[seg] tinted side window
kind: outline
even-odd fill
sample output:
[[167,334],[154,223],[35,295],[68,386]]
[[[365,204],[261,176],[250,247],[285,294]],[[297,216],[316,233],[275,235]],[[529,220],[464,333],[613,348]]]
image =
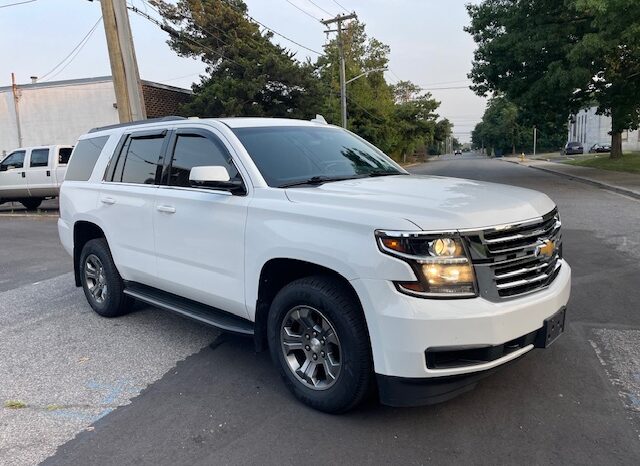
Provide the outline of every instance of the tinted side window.
[[5,171],[9,169],[16,169],[23,168],[24,164],[24,160],[26,152],[24,151],[18,151],[14,152],[5,158],[0,165],[0,170]]
[[48,166],[49,156],[49,149],[35,149],[31,151],[30,163],[30,167],[44,167]]
[[[164,140],[164,136],[157,137],[131,138],[125,148],[127,153],[121,155],[113,181],[118,181],[126,183],[151,184],[155,183],[158,166]],[[122,160],[122,168],[119,167]]]
[[61,165],[66,165],[68,162],[72,152],[73,148],[60,148],[58,156],[58,164]]
[[222,143],[216,139],[212,139],[196,134],[178,134],[174,150],[173,158],[171,164],[169,185],[174,186],[190,187],[189,176],[191,168],[198,166],[224,166],[229,173],[230,179],[239,179],[239,174],[232,161],[230,155]]
[[101,152],[110,136],[102,136],[79,141],[74,150],[65,176],[65,180],[80,181],[87,181],[90,177]]

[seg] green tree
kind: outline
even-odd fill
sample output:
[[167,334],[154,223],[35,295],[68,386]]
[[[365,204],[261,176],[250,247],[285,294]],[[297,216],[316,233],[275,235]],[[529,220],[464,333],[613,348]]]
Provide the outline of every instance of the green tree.
[[227,116],[261,116],[310,118],[319,110],[319,83],[313,66],[309,63],[300,63],[291,52],[271,42],[271,33],[262,33],[257,24],[248,20],[245,15],[247,8],[243,0],[180,0],[174,4],[161,0],[153,0],[171,29],[180,31],[170,37],[168,44],[181,56],[198,57],[207,65],[206,75],[201,77],[201,82],[193,86],[194,98],[182,109],[189,115],[222,117]]
[[640,2],[635,0],[486,0],[480,4],[467,6],[472,24],[466,28],[477,44],[470,76],[474,83],[474,90],[482,96],[491,93],[502,94],[520,109],[521,121],[538,127],[563,126],[569,114],[597,102],[599,113],[612,115],[612,158],[621,156],[621,132],[625,129],[637,129],[640,123]]
[[510,152],[515,155],[517,150],[522,150],[527,144],[527,138],[528,132],[520,123],[518,109],[515,104],[500,96],[490,99],[481,122],[477,125],[472,132],[472,142],[477,147],[485,147],[495,153],[499,153]]

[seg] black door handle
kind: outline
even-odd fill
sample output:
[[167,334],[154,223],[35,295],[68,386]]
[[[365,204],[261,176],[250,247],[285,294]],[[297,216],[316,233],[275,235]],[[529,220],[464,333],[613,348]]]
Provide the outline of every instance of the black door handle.
[[46,176],[49,177],[51,176],[50,170],[47,170],[46,172]]
[[23,179],[24,178],[26,177],[26,173],[24,172],[21,173]]

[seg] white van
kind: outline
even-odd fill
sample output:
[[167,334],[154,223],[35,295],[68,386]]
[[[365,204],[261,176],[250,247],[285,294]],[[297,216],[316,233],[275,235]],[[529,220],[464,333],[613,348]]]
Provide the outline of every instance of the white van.
[[57,197],[66,172],[67,164],[74,146],[66,145],[52,145],[15,149],[0,164],[0,204],[10,201],[16,201],[21,203],[29,210],[35,210],[45,198]]

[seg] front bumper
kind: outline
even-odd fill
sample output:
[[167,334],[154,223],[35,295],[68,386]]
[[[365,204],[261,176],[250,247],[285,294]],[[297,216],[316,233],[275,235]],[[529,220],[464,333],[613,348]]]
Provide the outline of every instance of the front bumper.
[[370,279],[358,279],[351,282],[359,296],[363,306],[370,336],[375,372],[381,376],[412,379],[430,379],[438,377],[449,377],[483,372],[507,363],[530,351],[535,345],[526,345],[499,358],[482,363],[442,368],[428,368],[426,354],[429,347],[437,349],[491,346],[499,346],[535,332],[543,327],[544,321],[566,305],[570,296],[571,274],[570,266],[563,261],[559,274],[547,288],[517,298],[491,302],[480,297],[469,299],[427,299],[411,297],[398,292],[390,281]]

